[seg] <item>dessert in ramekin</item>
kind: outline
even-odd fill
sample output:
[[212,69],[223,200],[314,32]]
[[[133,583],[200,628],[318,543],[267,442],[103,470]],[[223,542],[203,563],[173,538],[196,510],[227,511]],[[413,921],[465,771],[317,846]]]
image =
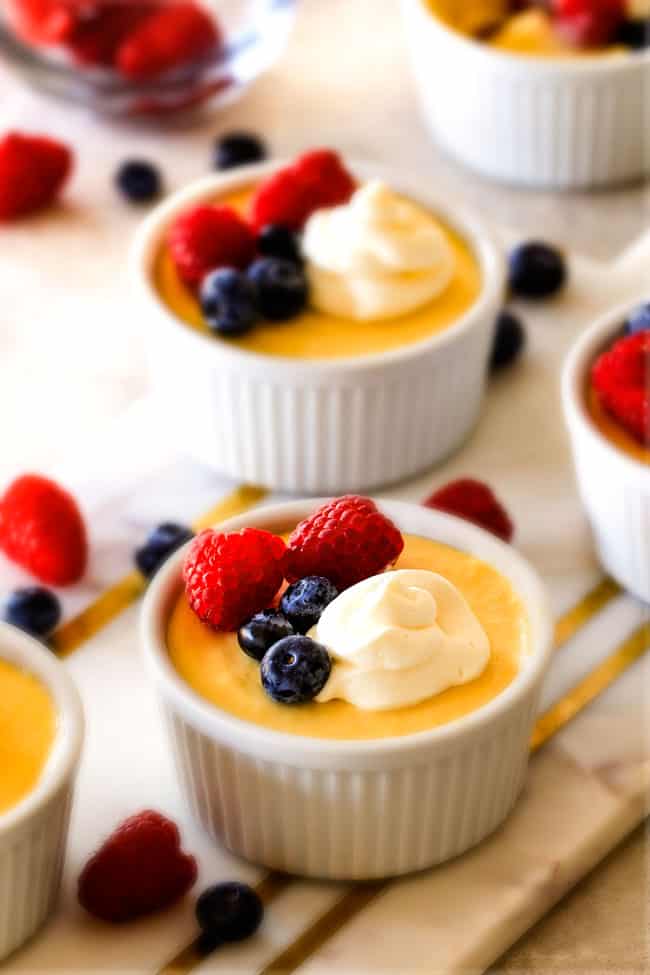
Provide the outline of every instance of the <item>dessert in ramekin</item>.
[[650,315],[645,328],[630,333],[638,308],[628,306],[614,310],[587,330],[570,353],[563,372],[563,404],[572,444],[579,489],[593,530],[600,559],[607,571],[626,589],[646,602],[650,602],[650,326]]
[[[511,183],[551,188],[583,187],[621,183],[647,176],[650,171],[650,49],[630,50],[634,32],[620,35],[627,44],[607,43],[578,53],[549,26],[547,13],[539,9],[525,11],[496,29],[497,45],[481,41],[482,29],[488,37],[509,4],[502,2],[478,4],[442,4],[441,0],[402,0],[411,56],[426,119],[436,139],[455,157],[485,175]],[[486,23],[478,15],[486,8]],[[641,24],[641,34],[648,29],[644,20]],[[453,15],[443,15],[448,7]]]
[[[259,632],[214,633],[184,606],[182,567],[190,594],[205,572],[194,573],[200,547],[232,540],[233,553],[242,545],[242,528],[287,535],[300,522],[285,553],[275,552],[289,581],[297,575],[294,551],[308,558],[295,540],[306,521],[323,515],[332,527],[332,507],[305,501],[266,507],[231,521],[174,556],[153,581],[142,612],[145,657],[168,725],[182,789],[195,817],[211,835],[241,856],[272,868],[310,876],[357,879],[396,875],[424,868],[461,853],[493,831],[509,813],[521,789],[528,760],[530,733],[550,652],[552,628],[543,589],[535,573],[515,551],[470,523],[414,505],[387,501],[376,510],[367,500],[346,498],[343,506],[357,505],[404,535],[405,547],[394,567],[346,587],[331,560],[329,571],[343,591],[329,594],[327,607],[301,626],[293,586],[284,592],[278,610],[300,635],[317,619],[308,636],[289,637],[291,668],[300,656],[318,646],[309,677],[300,672],[292,688],[284,682],[282,663],[287,641],[271,642],[258,664],[254,659]],[[350,511],[337,523],[344,526],[364,515]],[[320,670],[322,653],[331,661]]]
[[74,782],[83,739],[83,720],[80,700],[71,680],[60,663],[36,641],[10,625],[0,622],[0,721],[3,731],[0,753],[2,768],[0,787],[0,960],[14,951],[36,932],[52,912],[59,890]]
[[[181,217],[200,205],[227,205],[241,214],[250,196],[291,168],[276,163],[243,168],[233,174],[208,177],[175,195],[151,214],[138,236],[133,257],[134,275],[141,294],[153,383],[160,402],[161,420],[193,456],[228,475],[277,489],[313,493],[358,490],[395,481],[429,467],[459,446],[479,417],[496,318],[504,290],[504,264],[499,250],[481,224],[423,188],[363,166],[353,168],[358,184],[347,204],[320,207],[308,219],[303,239],[310,304],[290,321],[260,323],[243,335],[226,334],[221,323],[214,335],[206,325],[196,293],[177,274],[166,243]],[[321,192],[316,179],[308,192]],[[313,254],[323,255],[320,268]],[[370,245],[364,234],[375,234]]]

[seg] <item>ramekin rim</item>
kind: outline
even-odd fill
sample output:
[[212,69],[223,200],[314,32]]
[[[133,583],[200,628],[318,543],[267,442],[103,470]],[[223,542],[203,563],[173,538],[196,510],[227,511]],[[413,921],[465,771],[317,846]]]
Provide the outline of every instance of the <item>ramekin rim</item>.
[[583,332],[569,350],[563,366],[561,383],[563,407],[567,422],[576,425],[585,436],[605,454],[609,462],[619,464],[632,478],[641,480],[650,488],[650,466],[626,453],[615,445],[599,430],[589,414],[585,398],[587,372],[599,351],[609,340],[613,340],[622,330],[625,319],[642,301],[637,300],[619,304],[601,316]]
[[[524,557],[511,547],[480,528],[456,517],[428,509],[411,502],[377,500],[378,507],[399,523],[399,518],[417,511],[444,535],[446,530],[457,539],[456,546],[465,552],[477,548],[490,553],[476,557],[505,564],[524,581],[533,595],[525,596],[517,589],[537,629],[532,638],[530,658],[507,687],[483,706],[458,719],[435,728],[407,735],[373,739],[331,739],[294,735],[261,726],[229,714],[204,700],[178,675],[169,659],[163,636],[168,616],[163,605],[173,587],[179,591],[181,567],[188,545],[174,554],[152,581],[145,597],[141,615],[141,639],[148,671],[165,695],[190,724],[215,737],[225,729],[241,743],[264,746],[293,751],[303,759],[327,756],[336,758],[370,759],[421,748],[443,747],[477,732],[513,708],[543,677],[551,655],[553,627],[545,588],[537,573]],[[223,523],[219,529],[237,530],[247,525],[269,525],[280,520],[295,523],[328,499],[316,498],[262,506]],[[455,544],[447,539],[441,539],[447,544]],[[500,565],[500,571],[508,572]]]
[[81,699],[72,679],[60,661],[45,647],[32,637],[7,622],[0,622],[0,658],[32,674],[51,694],[57,714],[57,726],[54,741],[44,768],[34,788],[21,800],[0,816],[0,841],[34,816],[74,774],[80,759],[84,735],[84,719]]
[[425,17],[446,36],[468,51],[472,51],[511,70],[527,69],[538,76],[561,75],[588,75],[606,71],[611,72],[632,71],[650,64],[650,48],[639,51],[630,49],[630,57],[608,57],[596,53],[579,57],[555,58],[538,55],[526,54],[496,48],[478,41],[457,30],[447,23],[426,5],[426,0],[401,0],[405,6],[410,5],[416,10],[420,16]]
[[130,251],[131,278],[138,292],[160,317],[160,322],[179,339],[194,346],[195,350],[237,364],[294,371],[297,365],[307,375],[358,372],[416,359],[424,352],[442,347],[464,335],[482,321],[485,314],[492,306],[497,308],[505,292],[506,270],[503,249],[492,232],[478,216],[463,206],[450,205],[436,193],[425,193],[409,181],[408,175],[392,167],[365,161],[346,161],[350,168],[364,178],[386,178],[399,191],[409,195],[443,219],[466,240],[481,268],[483,286],[474,303],[449,327],[422,340],[377,353],[337,358],[295,358],[251,352],[201,333],[182,321],[169,309],[156,290],[151,279],[151,270],[157,247],[171,219],[186,206],[219,193],[233,192],[275,171],[287,163],[287,159],[275,159],[243,167],[224,173],[213,173],[199,179],[171,194],[148,215],[137,230]]

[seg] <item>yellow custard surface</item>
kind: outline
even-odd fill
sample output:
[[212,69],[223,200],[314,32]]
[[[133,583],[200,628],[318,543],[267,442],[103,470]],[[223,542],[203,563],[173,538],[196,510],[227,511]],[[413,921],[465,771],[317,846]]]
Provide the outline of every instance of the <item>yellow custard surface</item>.
[[36,786],[46,763],[55,737],[57,720],[54,703],[48,691],[37,678],[0,658],[0,815],[12,808],[28,795]]
[[650,448],[645,447],[624,429],[604,408],[596,391],[590,384],[587,389],[587,409],[592,421],[601,434],[617,448],[635,460],[650,466]]
[[511,13],[512,6],[509,0],[427,0],[431,12],[448,25],[458,31],[495,48],[515,54],[542,57],[577,57],[609,55],[627,53],[628,49],[622,45],[613,45],[603,48],[580,49],[565,41],[554,28],[552,20],[548,13],[539,7]]
[[292,706],[277,704],[266,695],[260,684],[259,665],[239,649],[236,634],[214,632],[198,619],[189,606],[184,593],[180,594],[171,613],[167,630],[168,653],[177,672],[196,693],[222,710],[246,721],[282,732],[303,736],[345,740],[374,739],[406,735],[440,726],[466,715],[485,705],[504,690],[514,679],[530,647],[529,621],[523,603],[506,578],[488,564],[460,551],[435,541],[407,535],[403,552],[396,564],[396,569],[427,569],[443,575],[462,592],[484,628],[490,641],[491,655],[485,671],[473,682],[449,689],[413,706],[386,711],[365,711],[341,700]]
[[[204,321],[196,295],[180,280],[166,244],[161,246],[154,265],[154,283],[162,299],[180,320],[217,342],[223,342],[257,354],[280,357],[308,359],[335,359],[377,354],[422,341],[452,326],[474,305],[482,290],[482,273],[478,260],[466,241],[451,228],[443,225],[456,261],[455,273],[448,287],[437,299],[406,315],[377,321],[365,322],[327,315],[308,308],[296,318],[284,323],[260,322],[245,336],[226,340],[215,337]],[[220,196],[218,202],[232,206],[242,213],[246,212],[253,191],[250,187],[236,193]]]

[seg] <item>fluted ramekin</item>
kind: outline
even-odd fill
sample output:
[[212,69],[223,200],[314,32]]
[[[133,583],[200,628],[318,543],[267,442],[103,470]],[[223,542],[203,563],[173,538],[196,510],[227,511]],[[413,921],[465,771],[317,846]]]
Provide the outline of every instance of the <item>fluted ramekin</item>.
[[589,415],[586,398],[590,369],[597,357],[623,331],[623,323],[633,308],[638,307],[639,301],[610,311],[582,335],[570,352],[563,370],[562,388],[564,412],[570,435],[579,489],[593,532],[600,560],[607,571],[627,590],[650,604],[650,466],[624,452],[601,433]]
[[553,188],[602,186],[640,179],[650,174],[650,51],[630,51],[629,55],[562,58],[524,56],[495,49],[455,31],[434,15],[424,0],[402,0],[411,59],[425,115],[435,139],[457,159],[488,177],[515,184]]
[[[379,506],[405,532],[433,538],[478,556],[509,578],[527,607],[532,632],[531,651],[512,684],[482,708],[445,726],[412,735],[366,741],[344,741],[292,736],[242,721],[211,705],[193,692],[172,667],[166,648],[166,628],[171,609],[181,590],[182,550],[158,573],[150,587],[143,610],[142,633],[146,661],[162,707],[174,751],[181,788],[195,818],[214,837],[239,856],[270,868],[306,876],[342,879],[382,878],[419,870],[458,855],[490,834],[506,818],[522,787],[528,759],[530,734],[550,653],[552,628],[542,585],[529,565],[512,549],[481,530],[458,519],[411,504],[383,501]],[[249,525],[279,531],[291,528],[320,502],[302,502],[263,507],[225,524],[230,531]]]
[[80,699],[72,681],[62,664],[38,642],[9,624],[0,623],[0,658],[32,674],[51,694],[57,714],[57,729],[49,757],[37,785],[21,802],[0,816],[0,960],[21,946],[44,924],[54,908],[59,890],[67,838],[69,815],[75,778],[83,740],[83,717]]
[[152,281],[152,266],[171,219],[190,205],[252,184],[277,169],[279,162],[239,169],[235,174],[210,176],[174,195],[151,214],[137,236],[131,260],[145,326],[151,378],[159,404],[161,422],[192,457],[234,478],[285,491],[313,494],[363,490],[393,482],[430,467],[460,445],[479,418],[497,313],[503,298],[505,274],[501,252],[480,223],[418,185],[360,166],[359,176],[384,175],[391,184],[439,214],[467,240],[480,263],[484,284],[478,300],[454,325],[428,339],[381,354],[342,359],[295,359],[254,354],[220,339],[204,335],[178,320],[162,300]]

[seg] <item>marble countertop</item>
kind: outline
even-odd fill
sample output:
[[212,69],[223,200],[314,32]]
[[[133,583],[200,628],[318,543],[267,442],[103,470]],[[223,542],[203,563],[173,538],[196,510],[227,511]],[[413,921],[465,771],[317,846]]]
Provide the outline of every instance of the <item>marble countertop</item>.
[[[83,113],[34,96],[0,69],[0,130],[10,127],[51,131],[77,146],[78,168],[63,205],[57,211],[2,231],[0,238],[0,354],[4,369],[0,385],[1,481],[23,468],[51,469],[92,440],[147,389],[142,346],[127,290],[125,244],[141,216],[115,197],[110,173],[124,156],[145,155],[158,160],[170,190],[207,171],[212,136],[231,127],[252,128],[264,133],[275,153],[286,154],[314,142],[336,145],[350,155],[408,167],[446,193],[481,211],[486,220],[513,227],[523,236],[535,233],[596,258],[613,257],[650,224],[650,188],[632,185],[609,193],[545,194],[492,186],[458,168],[430,143],[420,117],[402,40],[397,0],[301,0],[295,33],[284,61],[238,103],[220,115],[165,131],[106,125]],[[647,835],[640,829],[496,965],[498,972],[583,972],[638,973],[648,970],[647,875]]]

